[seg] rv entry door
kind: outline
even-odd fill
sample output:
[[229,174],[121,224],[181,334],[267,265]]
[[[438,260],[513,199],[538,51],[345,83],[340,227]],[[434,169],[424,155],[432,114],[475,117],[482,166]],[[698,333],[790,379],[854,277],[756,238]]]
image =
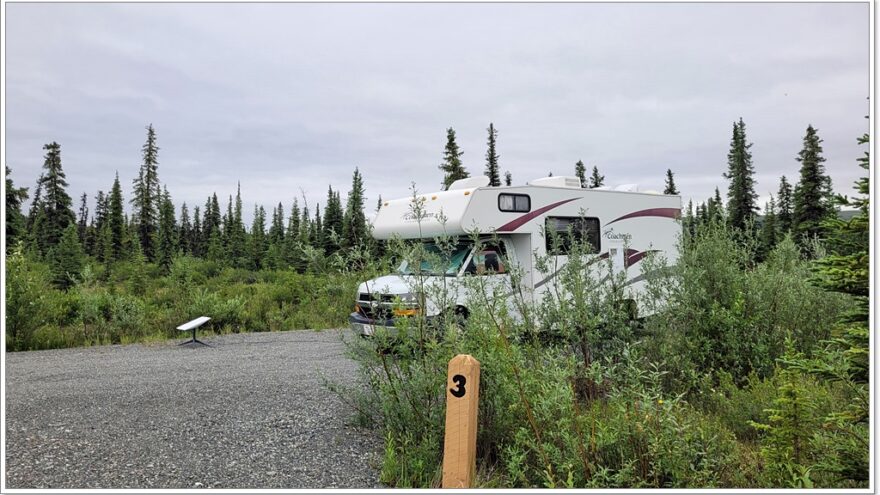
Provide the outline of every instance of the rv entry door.
[[626,270],[625,261],[625,250],[624,241],[621,239],[610,239],[607,241],[608,251],[608,257],[610,261],[611,269],[611,277],[617,277],[619,273]]

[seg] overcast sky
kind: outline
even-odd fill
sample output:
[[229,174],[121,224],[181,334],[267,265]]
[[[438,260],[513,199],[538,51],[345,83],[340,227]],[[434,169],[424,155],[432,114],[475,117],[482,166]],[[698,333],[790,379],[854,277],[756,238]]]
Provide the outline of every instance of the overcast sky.
[[43,143],[60,142],[63,163],[77,207],[79,194],[108,190],[118,169],[127,201],[139,166],[146,124],[154,124],[160,148],[159,175],[177,203],[200,204],[215,190],[223,205],[240,180],[248,217],[255,201],[270,207],[283,201],[286,212],[302,188],[311,203],[324,203],[328,184],[347,193],[354,167],[361,168],[371,211],[380,193],[384,199],[406,196],[411,182],[424,192],[438,189],[443,174],[438,170],[448,127],[455,127],[468,172],[481,175],[484,165],[488,122],[497,126],[501,170],[512,172],[515,185],[547,174],[572,175],[576,160],[598,166],[608,185],[639,183],[642,189],[662,189],[665,170],[671,168],[685,200],[701,200],[728,186],[723,178],[734,119],[744,118],[752,148],[758,191],[763,199],[776,190],[782,173],[796,182],[799,166],[795,159],[808,123],[818,128],[836,191],[847,193],[861,172],[855,161],[865,150],[855,140],[869,129],[869,4],[736,4],[6,4],[5,158],[16,184],[33,188],[43,162]]

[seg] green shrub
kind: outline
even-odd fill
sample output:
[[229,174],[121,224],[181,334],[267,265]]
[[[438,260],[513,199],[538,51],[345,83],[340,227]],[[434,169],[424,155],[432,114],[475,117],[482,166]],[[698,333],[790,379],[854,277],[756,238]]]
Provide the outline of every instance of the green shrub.
[[209,328],[219,329],[227,326],[237,331],[247,330],[242,326],[243,320],[243,310],[245,303],[245,299],[240,297],[224,298],[217,293],[206,288],[202,288],[193,292],[191,302],[186,308],[193,319],[199,316],[210,316]]
[[750,267],[751,250],[722,225],[711,225],[700,230],[696,237],[682,253],[674,270],[674,283],[659,281],[664,285],[654,292],[667,301],[666,308],[648,323],[654,335],[651,354],[664,356],[671,372],[667,386],[680,391],[697,390],[703,374],[719,370],[728,371],[738,385],[742,385],[752,372],[763,378],[771,375],[783,351],[785,338],[792,338],[801,352],[809,352],[822,339],[827,337],[835,319],[852,305],[850,299],[820,290],[809,283],[809,262],[803,259],[789,236],[770,253],[768,261],[756,267]]
[[37,329],[49,326],[57,326],[70,315],[70,299],[63,293],[51,288],[51,274],[48,265],[30,259],[19,248],[8,255],[6,261],[6,297],[5,304],[6,341],[8,350],[25,350],[33,348],[32,339]]

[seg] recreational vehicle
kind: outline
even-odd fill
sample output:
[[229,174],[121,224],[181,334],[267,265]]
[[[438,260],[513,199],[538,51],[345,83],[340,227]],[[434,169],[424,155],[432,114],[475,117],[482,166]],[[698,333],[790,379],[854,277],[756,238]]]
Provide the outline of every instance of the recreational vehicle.
[[[680,196],[638,191],[634,185],[615,188],[584,189],[577,177],[556,176],[537,179],[521,186],[490,187],[488,177],[475,177],[455,181],[447,190],[387,201],[382,204],[373,222],[373,236],[378,239],[400,238],[422,240],[428,252],[439,251],[434,239],[441,237],[459,239],[452,247],[444,267],[430,267],[427,277],[442,280],[444,286],[452,289],[452,297],[441,304],[429,298],[418,301],[412,281],[416,270],[404,261],[396,273],[360,283],[350,323],[354,330],[369,336],[380,327],[393,328],[396,320],[420,312],[430,318],[448,312],[467,316],[468,293],[464,283],[455,283],[466,277],[484,276],[494,284],[510,284],[510,271],[516,267],[521,277],[518,288],[536,303],[553,285],[559,267],[565,264],[573,235],[589,244],[596,257],[606,261],[602,264],[625,280],[624,289],[633,300],[646,286],[640,263],[648,253],[662,253],[671,265],[676,262],[681,202]],[[541,270],[535,260],[548,255],[554,257],[553,268]],[[493,239],[475,246],[470,240],[475,232]],[[426,267],[420,267],[424,277]]]

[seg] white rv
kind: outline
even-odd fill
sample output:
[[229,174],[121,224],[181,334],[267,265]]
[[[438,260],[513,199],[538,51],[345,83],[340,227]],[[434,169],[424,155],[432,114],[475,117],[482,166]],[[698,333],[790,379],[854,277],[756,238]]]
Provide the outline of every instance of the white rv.
[[[373,236],[378,239],[422,239],[429,252],[437,249],[433,240],[441,235],[460,238],[444,267],[432,267],[429,277],[440,278],[453,291],[452,302],[423,301],[425,308],[417,307],[412,280],[413,269],[404,262],[396,273],[364,282],[359,286],[355,310],[349,317],[353,329],[365,335],[372,335],[377,327],[394,327],[395,319],[421,312],[429,318],[448,311],[466,315],[468,294],[456,280],[471,276],[491,277],[491,283],[508,283],[514,263],[522,275],[519,288],[536,302],[554,282],[558,269],[539,270],[534,260],[545,255],[555,256],[557,268],[565,263],[571,235],[580,234],[591,246],[597,257],[608,260],[605,264],[618,272],[625,271],[625,290],[633,297],[644,289],[645,282],[639,262],[649,253],[661,252],[672,265],[677,259],[677,234],[681,230],[676,220],[681,214],[681,197],[653,192],[637,192],[634,185],[615,188],[582,189],[579,178],[558,176],[536,179],[523,186],[488,187],[488,177],[476,177],[455,181],[448,190],[383,202],[373,222]],[[469,237],[476,231],[499,240],[477,251]],[[421,202],[422,215],[413,215],[413,200]],[[560,234],[551,243],[550,231]]]

